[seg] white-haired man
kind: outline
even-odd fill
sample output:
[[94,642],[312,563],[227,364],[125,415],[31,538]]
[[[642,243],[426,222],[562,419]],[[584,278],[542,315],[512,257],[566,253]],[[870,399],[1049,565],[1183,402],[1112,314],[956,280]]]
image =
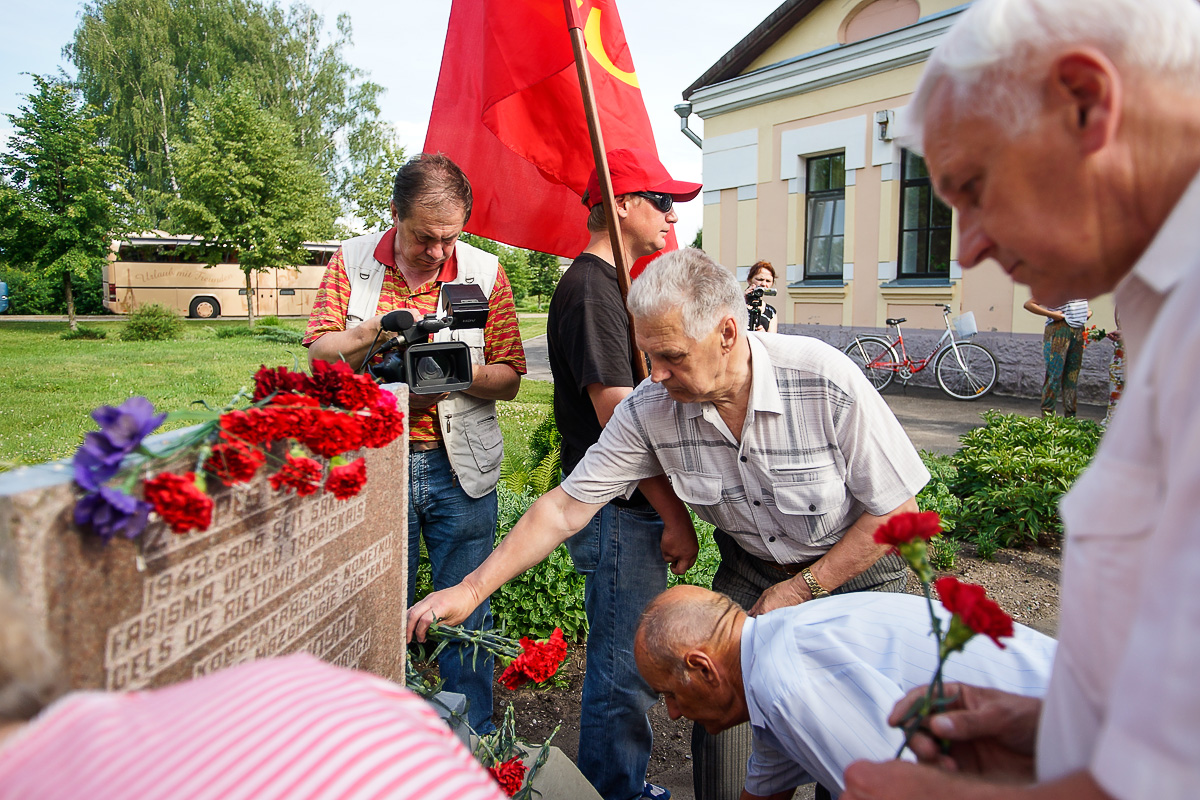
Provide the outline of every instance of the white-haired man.
[[947,755],[929,738],[913,747],[926,765],[857,763],[846,772],[847,798],[1194,798],[1200,790],[1200,686],[1193,675],[1200,660],[1200,596],[1191,588],[1200,584],[1200,402],[1200,372],[1194,363],[1200,340],[1200,45],[1200,3],[1187,0],[979,0],[933,53],[911,106],[936,190],[959,212],[959,262],[967,268],[991,258],[1048,305],[1116,290],[1131,371],[1128,388],[1091,466],[1061,503],[1066,532],[1059,650],[1044,703],[967,689],[961,707],[931,720],[932,733],[951,744]]
[[[712,585],[755,615],[836,592],[902,589],[907,575],[903,561],[873,541],[874,530],[893,514],[917,509],[914,497],[930,476],[888,406],[851,361],[829,346],[809,338],[750,332],[744,295],[732,273],[698,250],[689,249],[661,255],[633,282],[628,301],[639,347],[652,359],[651,376],[620,403],[595,444],[562,485],[535,503],[490,558],[456,587],[430,595],[410,609],[408,634],[420,638],[434,617],[456,623],[506,581],[538,562],[580,529],[613,497],[628,496],[641,480],[665,473],[677,495],[714,526],[722,560]],[[697,796],[718,783],[740,793],[750,744],[749,729],[744,725],[711,738],[699,731],[693,740]]]

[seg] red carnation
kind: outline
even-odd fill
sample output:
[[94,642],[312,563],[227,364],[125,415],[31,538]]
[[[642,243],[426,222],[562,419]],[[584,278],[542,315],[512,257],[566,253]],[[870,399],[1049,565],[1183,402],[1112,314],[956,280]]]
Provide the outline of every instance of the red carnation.
[[338,405],[338,399],[341,394],[343,382],[348,379],[354,379],[354,370],[344,361],[332,362],[317,360],[312,363],[312,396],[319,400],[321,405],[326,407]]
[[144,498],[176,534],[183,534],[193,529],[206,530],[212,522],[213,501],[197,487],[194,472],[181,475],[163,472],[144,483]]
[[397,411],[398,399],[394,393],[380,389],[373,405],[373,409],[381,409],[393,411]]
[[218,478],[226,487],[250,481],[266,460],[265,454],[260,450],[248,447],[239,441],[218,444],[213,447],[211,454],[204,464],[204,471]]
[[[973,584],[963,583],[950,575],[938,579],[934,584],[944,607],[954,615],[943,649],[948,653],[958,649],[974,634],[983,634],[992,639],[998,647],[1004,648],[999,637],[1013,637],[1013,621],[996,602],[987,597],[984,587]],[[956,624],[959,620],[966,631],[956,631]]]
[[332,457],[361,447],[364,439],[363,428],[356,415],[323,409],[314,413],[316,417],[310,417],[308,430],[297,431],[297,435],[310,450],[325,457]]
[[[362,429],[362,446],[370,448],[381,448],[392,442],[404,431],[404,416],[402,412],[398,411],[393,403],[391,407],[378,405],[371,409],[369,415],[359,417],[360,424]],[[384,394],[395,397],[386,391]]]
[[941,532],[940,516],[935,512],[911,512],[899,514],[891,517],[874,532],[874,541],[878,544],[896,546],[920,540],[928,541]]
[[356,410],[373,407],[377,405],[382,394],[390,394],[390,392],[383,392],[369,375],[361,374],[356,374],[349,376],[343,376],[339,394],[335,401],[336,405],[351,410]]
[[524,780],[526,768],[520,757],[514,757],[508,761],[488,767],[487,771],[499,785],[506,796],[511,797],[519,791]]
[[316,399],[296,394],[285,393],[276,396],[267,407],[256,412],[262,416],[275,439],[301,438],[312,431],[319,412],[319,403]]
[[516,689],[531,680],[538,683],[546,681],[555,674],[566,656],[567,648],[561,628],[555,628],[550,638],[544,642],[538,642],[522,636],[520,644],[524,652],[517,656],[501,675],[499,682],[510,689]]
[[277,473],[269,477],[269,482],[273,489],[277,491],[284,487],[294,490],[297,495],[301,497],[313,494],[321,486],[322,469],[321,465],[313,459],[305,457],[295,457],[288,453],[284,464]]
[[246,411],[235,410],[224,413],[220,416],[221,437],[227,441],[238,442],[251,445],[262,445],[278,437],[269,419],[262,410],[253,408]]
[[263,364],[254,376],[255,386],[253,401],[258,402],[274,394],[287,392],[291,393],[306,394],[312,392],[312,383],[308,376],[302,373],[293,372],[284,367],[268,368]]
[[342,500],[355,496],[359,493],[366,480],[366,467],[364,458],[359,458],[349,464],[333,467],[325,484],[325,489],[333,494],[337,499]]

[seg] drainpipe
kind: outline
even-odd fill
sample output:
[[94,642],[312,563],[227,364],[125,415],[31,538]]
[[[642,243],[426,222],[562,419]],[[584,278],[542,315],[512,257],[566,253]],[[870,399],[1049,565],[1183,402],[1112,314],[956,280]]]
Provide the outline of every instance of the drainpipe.
[[698,147],[702,147],[702,138],[689,128],[688,119],[692,112],[692,105],[687,102],[674,105],[674,111],[681,119],[681,132]]

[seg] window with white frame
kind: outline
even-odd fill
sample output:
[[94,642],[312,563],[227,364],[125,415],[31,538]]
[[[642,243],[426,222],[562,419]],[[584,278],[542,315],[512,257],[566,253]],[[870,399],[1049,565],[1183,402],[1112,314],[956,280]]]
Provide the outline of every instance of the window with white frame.
[[934,194],[924,159],[914,152],[903,150],[902,155],[898,278],[949,278],[952,217],[951,209]]
[[807,236],[805,266],[805,279],[835,279],[843,277],[843,263],[845,210],[845,153],[826,155],[807,158]]

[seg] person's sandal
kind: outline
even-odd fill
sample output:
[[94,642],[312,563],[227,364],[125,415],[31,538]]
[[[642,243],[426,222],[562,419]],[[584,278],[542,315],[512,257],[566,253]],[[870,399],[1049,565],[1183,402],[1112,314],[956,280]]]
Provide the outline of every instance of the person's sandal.
[[659,786],[646,782],[644,786],[642,798],[651,798],[654,800],[669,800],[671,796],[671,792],[664,787]]

